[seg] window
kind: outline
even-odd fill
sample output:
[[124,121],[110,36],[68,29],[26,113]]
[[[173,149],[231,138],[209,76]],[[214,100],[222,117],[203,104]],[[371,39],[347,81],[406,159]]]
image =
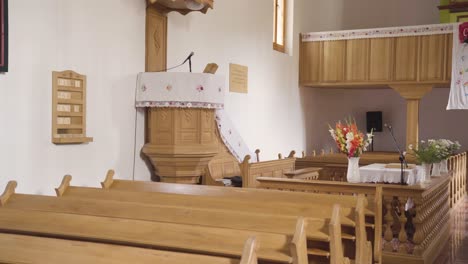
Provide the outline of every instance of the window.
[[286,20],[286,0],[274,0],[274,32],[273,49],[281,52],[285,52]]

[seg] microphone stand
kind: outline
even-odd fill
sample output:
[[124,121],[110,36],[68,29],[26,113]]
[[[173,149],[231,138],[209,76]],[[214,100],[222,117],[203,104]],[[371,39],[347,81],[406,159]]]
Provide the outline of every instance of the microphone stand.
[[191,59],[191,55],[189,58],[189,68],[190,74],[192,71],[192,66]]
[[404,181],[404,165],[406,165],[406,159],[404,154],[399,147],[399,146],[393,133],[393,130],[391,126],[386,126],[389,130],[393,139],[393,141],[399,153],[399,159],[401,166],[401,172],[400,185],[407,185]]

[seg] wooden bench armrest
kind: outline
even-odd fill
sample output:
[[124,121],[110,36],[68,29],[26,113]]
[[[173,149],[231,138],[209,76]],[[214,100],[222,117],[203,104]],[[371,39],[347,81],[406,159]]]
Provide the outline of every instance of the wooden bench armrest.
[[105,189],[110,189],[110,188],[114,181],[113,176],[114,178],[115,172],[115,171],[111,169],[107,172],[105,180],[102,182],[101,183],[102,188]]
[[17,182],[15,181],[9,181],[5,188],[4,192],[3,193],[0,197],[0,206],[4,206],[7,202],[10,197],[15,193],[15,190],[17,186]]
[[70,185],[71,179],[72,181],[72,176],[70,175],[65,175],[59,187],[55,189],[57,197],[59,197],[63,196],[65,192]]
[[248,238],[244,246],[241,259],[239,264],[258,264],[258,263],[257,251],[259,247],[258,241],[257,241],[255,236],[251,236],[253,237]]

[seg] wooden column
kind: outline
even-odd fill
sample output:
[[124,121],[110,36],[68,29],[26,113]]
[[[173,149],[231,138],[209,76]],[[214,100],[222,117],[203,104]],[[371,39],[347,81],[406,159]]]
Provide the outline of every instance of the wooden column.
[[166,69],[167,54],[167,15],[161,11],[154,7],[148,6],[146,12],[146,54],[145,67],[147,72],[151,72],[160,71]]
[[411,84],[413,85],[391,85],[391,89],[392,88],[399,93],[402,97],[406,99],[407,105],[407,110],[406,133],[406,148],[411,144],[416,145],[419,140],[419,107],[420,99],[426,94],[432,90],[433,84],[425,84],[417,85]]

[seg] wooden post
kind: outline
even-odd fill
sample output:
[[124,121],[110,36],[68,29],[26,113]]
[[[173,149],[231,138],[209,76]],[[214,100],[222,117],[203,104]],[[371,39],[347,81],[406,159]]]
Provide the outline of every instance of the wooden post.
[[426,94],[432,90],[433,85],[429,84],[422,84],[420,85],[391,85],[391,89],[392,88],[399,93],[402,97],[406,99],[407,105],[406,135],[406,149],[411,144],[416,145],[419,140],[419,103],[422,97]]

